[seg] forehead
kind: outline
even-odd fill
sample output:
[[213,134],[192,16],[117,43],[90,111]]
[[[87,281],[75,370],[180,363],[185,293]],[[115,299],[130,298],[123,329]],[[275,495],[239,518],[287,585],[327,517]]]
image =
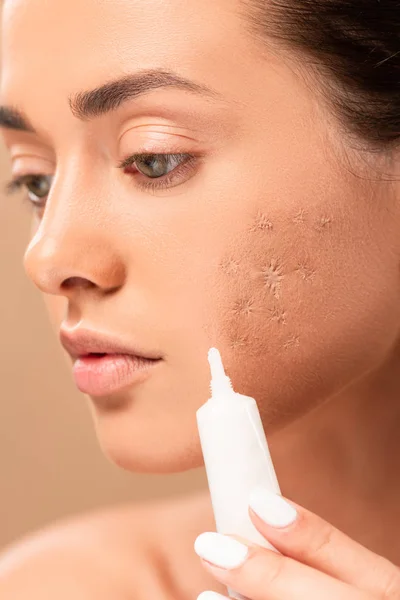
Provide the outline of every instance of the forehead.
[[236,0],[167,0],[6,0],[3,8],[2,25],[2,87],[20,99],[24,97],[28,89],[35,95],[41,89],[58,90],[68,95],[76,89],[86,89],[137,69],[166,68],[190,75],[194,69],[199,78],[217,82],[230,66],[235,69],[235,57],[240,56],[240,44],[244,47],[249,41],[242,30],[241,20],[234,8]]

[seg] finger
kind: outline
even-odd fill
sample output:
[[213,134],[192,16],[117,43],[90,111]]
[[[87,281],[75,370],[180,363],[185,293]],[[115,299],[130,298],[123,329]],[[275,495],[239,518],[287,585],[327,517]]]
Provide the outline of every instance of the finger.
[[250,515],[254,524],[263,536],[280,552],[344,582],[357,587],[379,597],[390,597],[390,590],[396,590],[400,594],[400,570],[388,560],[372,552],[350,538],[316,515],[293,503],[289,503],[280,496],[258,487],[250,496]]
[[197,598],[197,600],[229,600],[229,598],[216,592],[212,591],[203,591]]
[[272,551],[259,547],[246,545],[231,537],[213,532],[206,532],[197,537],[195,544],[195,550],[202,559],[203,565],[220,582],[244,596],[252,600],[320,600],[370,600],[371,596],[362,591],[296,561]]

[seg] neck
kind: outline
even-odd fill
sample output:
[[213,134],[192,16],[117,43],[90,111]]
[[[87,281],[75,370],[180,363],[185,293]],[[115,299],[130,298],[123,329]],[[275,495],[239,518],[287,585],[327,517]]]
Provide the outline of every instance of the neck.
[[275,434],[269,442],[283,494],[324,518],[361,543],[400,564],[400,549],[396,537],[394,524],[399,518],[400,494],[400,483],[398,475],[400,467],[400,345],[379,368],[286,429]]

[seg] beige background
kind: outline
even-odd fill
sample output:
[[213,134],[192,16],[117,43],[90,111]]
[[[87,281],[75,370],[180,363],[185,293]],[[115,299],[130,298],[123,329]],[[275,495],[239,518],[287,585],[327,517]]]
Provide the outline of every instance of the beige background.
[[2,193],[5,181],[10,177],[10,163],[2,140],[0,146],[0,260],[1,294],[0,327],[1,334],[0,359],[1,398],[0,405],[0,548],[24,533],[62,516],[106,504],[129,500],[135,501],[198,489],[206,483],[203,470],[171,475],[144,475],[130,474],[118,469],[105,458],[98,447],[85,397],[77,391],[56,336],[51,329],[39,292],[28,279],[23,270],[22,258],[29,236],[29,206],[18,195],[7,197]]

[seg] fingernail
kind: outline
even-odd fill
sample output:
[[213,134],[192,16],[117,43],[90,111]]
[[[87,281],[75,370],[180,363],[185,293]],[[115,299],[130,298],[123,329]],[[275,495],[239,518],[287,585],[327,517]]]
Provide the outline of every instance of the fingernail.
[[218,567],[226,569],[232,569],[236,568],[245,562],[249,551],[248,547],[240,542],[230,537],[214,532],[206,532],[199,535],[195,542],[194,548],[196,553],[202,558]]
[[219,600],[223,599],[225,600],[229,600],[229,598],[228,597],[212,591],[205,591],[200,594],[197,598],[197,600]]
[[265,488],[257,487],[250,493],[249,505],[254,512],[264,521],[269,525],[274,527],[281,528],[286,527],[294,523],[297,518],[297,512],[292,505],[291,505],[278,494],[271,492]]

